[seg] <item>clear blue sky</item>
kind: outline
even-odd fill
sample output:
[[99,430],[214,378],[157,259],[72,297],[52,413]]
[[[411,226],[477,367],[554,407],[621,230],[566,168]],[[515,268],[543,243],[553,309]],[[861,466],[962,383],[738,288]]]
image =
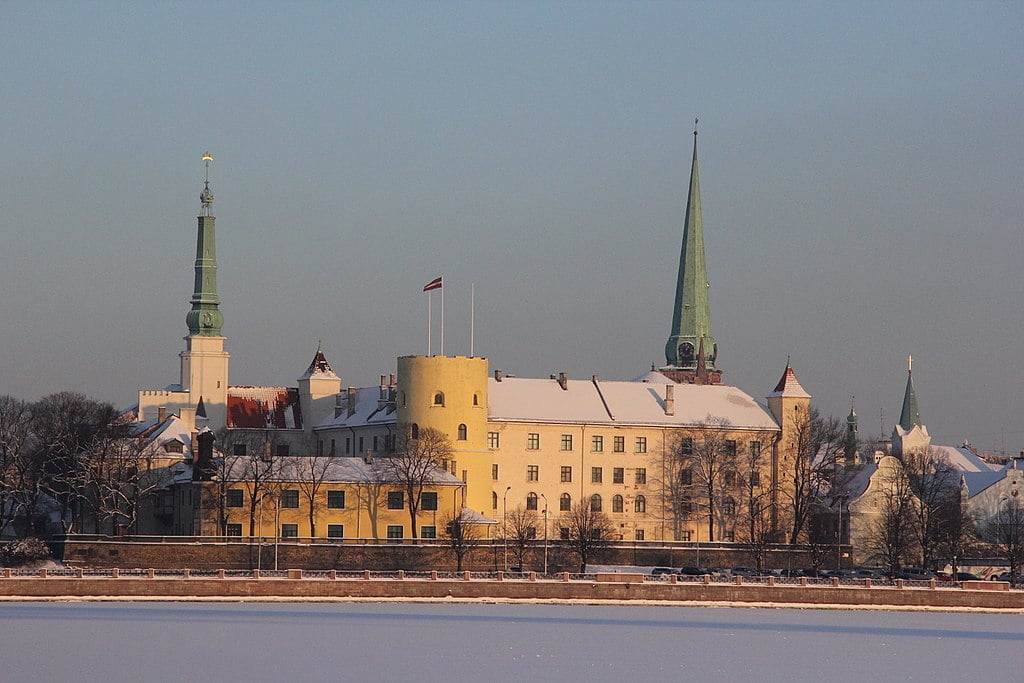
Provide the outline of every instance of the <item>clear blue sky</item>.
[[1024,317],[1021,288],[1024,193],[1024,5],[1017,3],[504,3],[7,3],[0,5],[0,316],[0,392],[31,398],[66,388],[129,405],[136,390],[174,383],[190,294],[202,151],[213,152],[221,291],[234,383],[293,384],[320,340],[347,384],[374,383],[399,355],[426,352],[424,284],[442,271],[447,277],[446,352],[468,352],[468,285],[477,283],[477,352],[516,374],[629,378],[664,360],[687,187],[694,115],[700,117],[700,163],[713,327],[726,380],[759,398],[771,390],[791,353],[798,375],[824,411],[844,416],[855,393],[864,435],[890,430],[901,405],[907,355],[913,353],[922,417],[940,443],[967,438],[984,448],[1024,449]]

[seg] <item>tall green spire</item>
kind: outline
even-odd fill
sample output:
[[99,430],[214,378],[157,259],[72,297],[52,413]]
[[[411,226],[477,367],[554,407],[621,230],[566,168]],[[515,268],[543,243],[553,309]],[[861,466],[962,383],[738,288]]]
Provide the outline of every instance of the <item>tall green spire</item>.
[[191,301],[191,308],[186,317],[190,336],[222,337],[223,314],[218,310],[220,301],[217,291],[217,273],[215,231],[215,218],[212,213],[213,194],[209,187],[208,167],[213,158],[208,152],[203,157],[206,167],[206,176],[203,190],[200,196],[202,207],[198,220],[194,291]]
[[686,211],[675,298],[671,331],[665,350],[668,369],[697,370],[697,350],[703,344],[707,370],[716,371],[717,346],[712,335],[708,291],[709,285],[705,258],[697,154],[697,131],[694,129],[694,144],[690,183]]
[[908,376],[907,381],[899,425],[905,430],[909,430],[913,427],[922,425],[912,377],[912,356],[908,356]]

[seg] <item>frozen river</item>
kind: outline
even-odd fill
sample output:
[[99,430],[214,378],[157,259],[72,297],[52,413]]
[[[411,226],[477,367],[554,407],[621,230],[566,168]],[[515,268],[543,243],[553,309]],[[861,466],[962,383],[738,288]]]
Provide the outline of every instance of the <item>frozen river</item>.
[[513,605],[448,605],[357,603],[0,603],[0,681],[18,681],[462,681],[732,681],[1017,681],[1024,680],[1024,617],[1013,615],[824,611],[778,609]]

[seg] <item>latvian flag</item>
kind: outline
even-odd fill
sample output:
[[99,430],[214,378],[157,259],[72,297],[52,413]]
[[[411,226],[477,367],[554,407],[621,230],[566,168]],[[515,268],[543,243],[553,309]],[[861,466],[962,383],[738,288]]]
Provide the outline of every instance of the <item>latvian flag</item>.
[[443,276],[436,278],[423,287],[423,291],[426,292],[436,289],[442,288],[443,284]]

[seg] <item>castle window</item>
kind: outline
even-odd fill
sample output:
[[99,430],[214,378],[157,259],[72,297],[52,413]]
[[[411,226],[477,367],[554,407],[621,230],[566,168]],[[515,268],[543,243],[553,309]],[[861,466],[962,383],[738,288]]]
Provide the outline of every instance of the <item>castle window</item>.
[[736,511],[736,504],[735,500],[730,497],[724,501],[723,508],[723,513],[730,516],[735,515]]
[[751,441],[749,444],[750,456],[752,460],[756,460],[760,456],[761,450],[761,441]]
[[498,449],[500,442],[499,432],[488,432],[488,448],[493,449]]
[[646,540],[645,539],[645,533],[643,529],[636,529],[635,532],[635,540],[640,541]]
[[613,451],[617,453],[625,452],[625,447],[624,443],[625,441],[624,436],[615,436],[613,440]]
[[242,525],[238,523],[230,523],[226,525],[226,536],[235,536],[239,537],[242,536]]
[[297,509],[299,506],[299,491],[296,489],[284,489],[280,494],[281,508],[292,509]]
[[435,492],[428,492],[422,492],[421,503],[421,509],[425,511],[436,511],[438,508],[438,494]]
[[624,468],[613,468],[613,483],[618,484],[624,484]]
[[571,496],[567,493],[563,493],[560,497],[559,503],[559,507],[560,511],[571,511]]
[[243,503],[244,495],[242,489],[228,489],[226,499],[226,506],[229,507],[238,508],[243,507]]
[[636,437],[635,444],[635,453],[647,453],[647,437]]
[[492,464],[491,468],[492,480],[498,480],[499,476],[499,465],[495,463],[496,464]]
[[612,500],[612,513],[622,513],[624,508],[624,501],[622,495],[615,495]]
[[437,537],[436,526],[430,525],[426,525],[421,527],[421,532],[420,537],[426,539],[433,539]]
[[638,495],[635,499],[634,505],[634,509],[636,513],[646,513],[646,498],[642,495]]
[[327,490],[327,505],[328,509],[345,509],[345,490]]
[[327,530],[327,538],[344,538],[344,525],[338,524],[329,524]]
[[473,403],[474,407],[479,405],[479,398],[478,394],[474,393],[473,398]]
[[539,481],[539,465],[528,465],[527,480],[533,482]]
[[725,440],[725,455],[728,457],[735,457],[737,454],[737,442],[734,440]]
[[635,468],[635,485],[646,485],[647,481],[646,472],[646,468]]
[[603,436],[599,435],[593,435],[592,438],[592,452],[603,452],[604,448],[604,443]]
[[497,493],[492,491],[492,509],[496,510],[498,507],[498,497]]
[[750,486],[760,486],[760,472],[756,471],[750,472]]
[[693,439],[690,437],[686,437],[681,440],[680,445],[680,454],[686,456],[693,455]]
[[387,495],[387,509],[398,510],[404,509],[404,491],[389,491]]
[[538,508],[538,497],[536,493],[531,492],[527,495],[526,502],[526,509],[532,511],[536,511]]
[[561,434],[561,451],[573,451],[572,434]]
[[417,423],[412,423],[410,430],[410,437],[413,439],[419,439],[419,428]]
[[436,392],[433,399],[433,404],[436,406],[444,406],[444,394],[440,392]]
[[391,540],[400,540],[404,538],[404,530],[403,526],[399,525],[388,525],[387,530],[387,538]]
[[592,484],[598,484],[602,483],[603,479],[603,469],[600,467],[592,467]]
[[602,500],[600,495],[595,494],[590,497],[590,508],[591,512],[602,512]]
[[457,440],[463,441],[467,440],[467,426],[464,424],[459,424],[457,431]]
[[285,539],[298,537],[298,524],[281,524],[281,537]]
[[527,450],[540,450],[540,437],[539,433],[529,433],[528,436]]
[[562,466],[561,468],[560,477],[561,475],[560,481],[564,483],[570,483],[572,480],[572,466]]

